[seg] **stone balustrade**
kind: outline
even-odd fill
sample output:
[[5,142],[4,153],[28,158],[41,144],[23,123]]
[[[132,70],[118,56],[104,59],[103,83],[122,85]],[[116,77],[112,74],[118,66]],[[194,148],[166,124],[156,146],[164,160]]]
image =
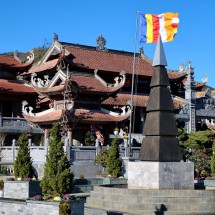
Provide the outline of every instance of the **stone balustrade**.
[[[67,152],[68,157],[71,162],[75,162],[92,161],[95,159],[96,155],[96,147],[92,146],[71,146],[65,147],[64,145],[64,149],[66,153]],[[48,148],[44,146],[30,146],[30,156],[32,157],[33,163],[43,163],[45,162],[45,158],[47,154],[48,150]],[[18,146],[3,146],[5,147],[1,147],[2,160],[1,161],[2,164],[7,163],[12,163],[15,161],[18,151]],[[139,154],[140,148],[141,147],[131,147],[130,150],[130,155],[133,159],[137,159]],[[120,147],[120,153],[123,158],[125,154],[125,149],[124,147]]]

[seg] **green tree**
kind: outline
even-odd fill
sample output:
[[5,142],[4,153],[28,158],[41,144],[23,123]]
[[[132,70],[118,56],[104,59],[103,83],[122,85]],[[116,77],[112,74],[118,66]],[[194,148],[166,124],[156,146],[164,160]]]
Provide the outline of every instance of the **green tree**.
[[121,175],[122,171],[122,163],[123,161],[121,157],[120,158],[119,149],[119,142],[118,138],[114,138],[111,143],[111,146],[108,158],[107,159],[107,172],[112,176],[119,177]]
[[60,195],[71,192],[73,185],[73,181],[74,175],[70,170],[70,163],[67,158],[66,154],[64,152],[63,148],[63,144],[61,140],[61,136],[59,130],[59,126],[56,122],[52,128],[49,140],[49,151],[46,160],[44,171],[44,176],[41,182],[41,186],[43,194],[54,196]]
[[25,178],[31,177],[33,176],[32,161],[31,156],[30,158],[30,153],[28,145],[28,138],[27,134],[22,134],[19,136],[18,143],[19,148],[18,150],[18,154],[14,163],[14,173],[16,178],[20,178],[24,179]]
[[214,133],[213,132],[209,130],[207,130],[203,131],[193,132],[188,135],[188,140],[184,143],[186,147],[188,147],[192,149],[200,149],[202,150],[211,149],[212,147],[214,137]]
[[206,131],[201,131],[195,132],[188,134],[188,138],[183,144],[184,150],[187,152],[186,156],[190,161],[194,162],[195,170],[197,173],[197,177],[199,177],[203,174],[201,173],[206,171],[209,172],[211,164],[212,147],[214,139],[214,134],[213,132],[209,130],[204,130]]
[[180,123],[178,118],[176,118],[176,123],[178,132],[178,136],[177,137],[179,141],[179,144],[183,155],[185,158],[188,153],[187,148],[184,144],[185,140],[186,142],[188,138],[187,129],[185,125]]
[[212,152],[211,163],[211,174],[214,178],[215,174],[215,142],[213,142]]
[[99,152],[94,161],[94,163],[95,163],[102,166],[103,168],[103,174],[105,173],[105,169],[107,165],[107,161],[110,151],[110,150],[106,148],[102,148]]

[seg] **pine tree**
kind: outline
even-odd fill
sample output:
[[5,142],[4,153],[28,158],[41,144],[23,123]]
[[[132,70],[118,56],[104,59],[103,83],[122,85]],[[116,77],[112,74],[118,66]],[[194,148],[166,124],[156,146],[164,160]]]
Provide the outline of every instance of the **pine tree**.
[[211,174],[214,178],[215,174],[215,141],[213,144],[212,151],[211,164]]
[[107,165],[107,161],[109,154],[110,150],[109,152],[109,149],[105,148],[102,148],[99,152],[94,161],[94,163],[95,163],[102,166],[103,168],[103,173],[102,171],[103,175],[105,173],[105,169]]
[[119,177],[121,175],[122,171],[122,163],[123,161],[121,157],[120,158],[119,149],[119,142],[118,138],[114,138],[111,143],[111,146],[108,158],[107,159],[107,172],[112,176]]
[[27,134],[22,134],[19,136],[18,143],[19,148],[18,150],[18,154],[14,163],[14,173],[16,178],[19,178],[24,179],[30,177],[30,179],[33,175],[32,162],[32,160],[30,156],[30,151],[28,147],[28,138]]
[[60,195],[67,193],[71,193],[71,192],[73,185],[73,181],[74,175],[70,170],[70,164],[64,152],[63,147],[63,143],[61,140],[61,136],[59,130],[59,126],[56,122],[52,128],[49,141],[49,151],[46,160],[44,171],[44,176],[41,182],[41,186],[43,194],[49,195],[53,196]]

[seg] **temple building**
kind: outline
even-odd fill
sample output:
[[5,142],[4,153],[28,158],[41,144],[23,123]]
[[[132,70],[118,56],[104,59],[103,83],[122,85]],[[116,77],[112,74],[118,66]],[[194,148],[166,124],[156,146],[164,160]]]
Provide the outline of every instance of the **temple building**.
[[21,80],[17,79],[18,75],[23,72],[28,71],[31,67],[34,61],[34,56],[33,51],[30,55],[26,61],[22,62],[17,56],[16,51],[13,57],[8,56],[4,55],[0,55],[0,132],[1,140],[0,144],[11,145],[13,139],[17,140],[18,136],[22,133],[28,133],[30,138],[34,134],[35,138],[40,137],[43,131],[39,128],[33,126],[23,118],[22,111],[22,100],[29,98],[29,102],[34,101],[37,97],[37,93],[34,88],[29,85],[25,83]]
[[[93,133],[97,130],[101,131],[107,140],[111,132],[112,134],[115,127],[128,131],[132,102],[132,114],[131,133],[142,133],[144,124],[146,107],[150,88],[149,86],[153,70],[152,61],[145,56],[142,49],[136,55],[136,62],[135,71],[132,69],[134,54],[130,52],[120,51],[106,48],[106,40],[102,35],[97,38],[97,47],[62,42],[58,41],[58,37],[55,35],[53,43],[39,62],[35,64],[26,72],[22,73],[24,79],[39,94],[37,99],[34,104],[27,99],[23,102],[23,115],[29,122],[45,130],[45,138],[48,138],[48,131],[54,122],[60,122],[68,139],[68,145],[86,144],[86,134]],[[168,70],[168,76],[170,80],[170,86],[175,110],[175,114],[185,111],[184,108],[188,101],[189,97],[185,95],[187,91],[185,85],[190,89],[190,81],[187,74],[187,69],[180,68],[179,72]],[[131,98],[132,76],[134,71],[133,87],[133,94]],[[189,124],[189,118],[185,112],[185,119]]]
[[[110,134],[113,134],[114,129],[118,128],[121,136],[129,131],[133,134],[137,134],[142,135],[146,113],[146,109],[150,88],[150,83],[153,71],[152,62],[143,52],[142,47],[138,53],[135,53],[135,68],[133,71],[134,53],[109,49],[106,46],[106,40],[102,35],[97,38],[97,47],[89,46],[63,42],[60,42],[56,33],[52,44],[43,56],[38,62],[34,62],[34,57],[32,52],[27,61],[23,62],[18,58],[16,54],[12,57],[0,55],[0,74],[1,87],[0,91],[2,99],[0,104],[1,122],[1,131],[7,133],[11,133],[10,140],[14,138],[19,133],[26,132],[27,128],[34,139],[33,142],[38,142],[39,134],[43,133],[46,141],[49,135],[49,130],[54,122],[59,122],[62,126],[62,131],[65,141],[68,145],[95,145],[95,132],[100,131],[105,139],[105,144],[108,144]],[[191,65],[190,61],[185,68],[181,65],[178,71],[167,70],[174,107],[174,112],[181,122],[186,124],[188,132],[209,128],[212,129],[215,116],[213,90],[206,87],[207,77],[203,79],[202,83],[196,83],[194,79],[194,69]],[[8,122],[8,117],[13,117]],[[19,129],[13,127],[17,125]],[[26,120],[22,119],[23,115]]]

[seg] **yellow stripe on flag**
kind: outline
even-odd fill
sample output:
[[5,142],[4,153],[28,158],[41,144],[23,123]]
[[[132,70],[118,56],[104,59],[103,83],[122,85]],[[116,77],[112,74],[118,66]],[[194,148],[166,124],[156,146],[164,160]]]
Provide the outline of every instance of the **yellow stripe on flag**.
[[146,17],[147,27],[147,35],[146,33],[147,37],[147,43],[152,43],[153,41],[153,25],[152,14],[146,14],[145,17]]

